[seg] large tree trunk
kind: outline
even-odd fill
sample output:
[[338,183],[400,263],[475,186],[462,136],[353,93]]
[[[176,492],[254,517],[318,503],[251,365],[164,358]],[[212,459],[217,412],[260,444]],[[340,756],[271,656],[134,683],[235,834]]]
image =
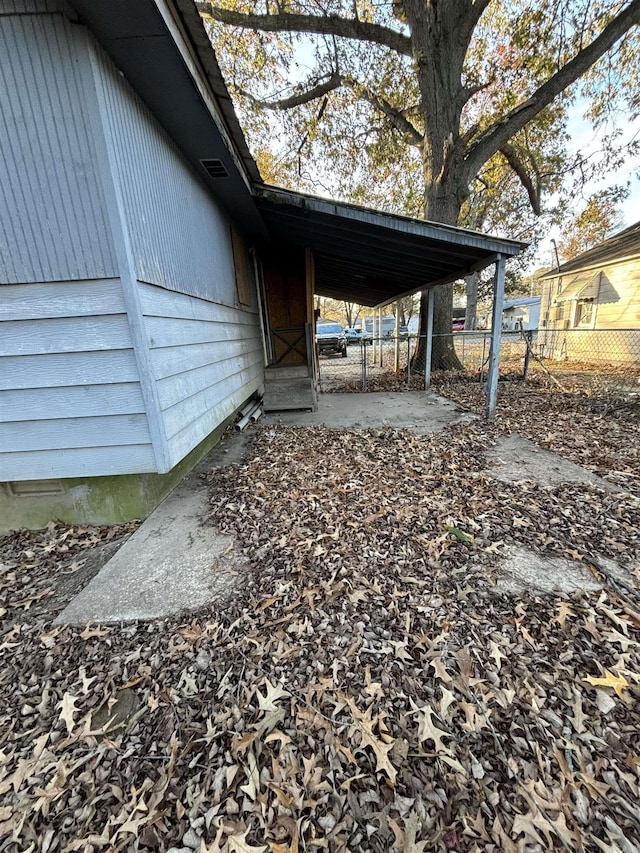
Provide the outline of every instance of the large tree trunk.
[[[433,339],[431,368],[437,370],[462,370],[462,365],[456,354],[452,329],[453,283],[436,287],[434,298]],[[431,221],[454,225],[457,223],[462,202],[457,200],[461,197],[461,190],[452,186],[446,187],[441,184],[435,184],[436,198],[425,198],[425,217]],[[428,291],[424,291],[420,302],[419,342],[414,357],[414,367],[418,370],[424,370],[426,355],[426,335],[428,307]]]
[[[465,102],[462,75],[466,46],[464,38],[459,37],[464,25],[463,17],[471,8],[471,3],[451,3],[420,0],[404,0],[404,6],[412,37],[412,44],[423,111],[425,131],[422,155],[425,192],[424,199],[424,216],[428,221],[457,226],[462,206],[469,193],[469,179],[463,157],[463,146],[458,134],[462,108]],[[455,352],[452,333],[452,285],[437,287],[434,302],[432,367],[436,369],[462,368]],[[428,291],[422,294],[420,310],[420,335],[425,334],[428,306]],[[424,369],[426,341],[421,337],[414,358],[416,369]]]
[[464,327],[465,331],[475,330],[477,323],[477,306],[478,292],[479,276],[478,272],[473,272],[467,276],[465,280],[466,290],[466,304],[465,323]]
[[[435,291],[434,302],[432,361],[432,370],[462,370],[462,365],[456,354],[452,326],[453,284],[438,286]],[[435,183],[433,194],[428,192],[425,201],[425,217],[430,221],[453,225],[457,223],[466,187],[456,186],[455,176],[446,187],[441,183]],[[414,369],[424,371],[426,357],[426,335],[428,307],[428,291],[424,291],[420,303],[419,340],[413,359]]]

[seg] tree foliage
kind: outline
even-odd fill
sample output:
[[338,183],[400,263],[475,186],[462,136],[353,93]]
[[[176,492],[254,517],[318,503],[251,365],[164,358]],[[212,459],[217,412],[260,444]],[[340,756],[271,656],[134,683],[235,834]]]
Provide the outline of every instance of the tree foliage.
[[[637,115],[639,102],[635,64],[640,0],[507,0],[394,0],[388,3],[363,0],[219,0],[217,5],[206,0],[197,4],[205,18],[216,23],[210,30],[226,76],[232,82],[254,150],[268,163],[267,177],[302,188],[320,189],[388,210],[421,215],[436,221],[486,228],[513,221],[535,232],[534,217],[542,211],[544,197],[557,192],[568,174],[578,167],[583,178],[595,167],[594,161],[567,154],[567,116],[581,79],[594,122],[606,122],[621,107]],[[450,331],[451,288],[438,288],[434,324],[437,331]],[[614,91],[612,67],[622,55],[628,64]],[[620,137],[610,134],[608,157],[620,157]],[[440,364],[447,362],[447,352],[438,353]]]
[[623,223],[623,217],[617,205],[620,200],[625,197],[626,192],[617,186],[594,194],[589,198],[585,207],[573,220],[565,230],[563,238],[557,247],[563,261],[569,260],[586,251],[604,240],[622,227]]

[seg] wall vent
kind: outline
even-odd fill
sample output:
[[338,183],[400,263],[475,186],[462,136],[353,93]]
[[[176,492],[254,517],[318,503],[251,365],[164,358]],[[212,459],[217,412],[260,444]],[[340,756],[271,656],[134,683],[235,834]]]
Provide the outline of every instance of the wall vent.
[[209,176],[215,179],[220,178],[228,177],[229,173],[220,159],[202,159],[200,162]]
[[10,495],[17,497],[40,497],[64,493],[65,490],[62,483],[58,480],[34,480],[32,481],[23,481],[9,482],[6,484]]

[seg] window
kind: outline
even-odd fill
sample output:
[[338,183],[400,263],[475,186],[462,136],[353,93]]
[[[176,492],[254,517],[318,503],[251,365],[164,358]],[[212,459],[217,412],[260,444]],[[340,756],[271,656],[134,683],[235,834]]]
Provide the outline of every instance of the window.
[[235,272],[237,296],[239,304],[245,306],[250,306],[252,302],[251,295],[251,286],[249,268],[248,252],[244,241],[238,232],[231,228],[231,232],[233,255]]
[[574,326],[577,327],[592,327],[594,318],[594,305],[593,300],[590,299],[586,300],[578,300],[576,304]]

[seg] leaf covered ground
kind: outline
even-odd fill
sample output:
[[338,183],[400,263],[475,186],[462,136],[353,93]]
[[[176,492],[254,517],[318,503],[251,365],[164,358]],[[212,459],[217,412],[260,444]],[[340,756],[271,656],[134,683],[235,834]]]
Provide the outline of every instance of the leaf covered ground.
[[[573,485],[548,491],[531,484],[502,484],[486,474],[483,456],[497,434],[480,423],[460,425],[428,438],[394,430],[334,431],[324,428],[265,427],[258,431],[246,463],[211,473],[211,524],[235,535],[252,564],[233,599],[198,614],[148,624],[75,628],[51,625],[55,607],[46,607],[55,573],[82,559],[82,537],[76,527],[18,534],[4,541],[2,654],[0,732],[0,851],[86,851],[123,850],[274,851],[629,851],[640,850],[640,578],[640,509],[634,496]],[[500,561],[513,543],[585,565],[607,557],[619,563],[623,585],[560,597],[525,590],[514,596],[496,590]],[[50,545],[80,541],[67,557]]]
[[[514,374],[502,377],[497,403],[497,426],[503,432],[516,432],[605,478],[614,484],[640,496],[640,377],[624,375],[626,382],[622,390],[594,381],[588,373],[572,374],[558,373],[562,389],[545,373],[533,365],[526,383]],[[486,404],[483,388],[477,377],[467,373],[446,371],[433,373],[432,389],[469,410],[482,415]],[[367,392],[407,390],[406,372],[395,374],[388,372],[368,378]],[[361,391],[361,381],[360,377],[334,382],[331,392]],[[418,391],[423,387],[424,377],[417,374],[411,377],[410,387]],[[628,391],[632,386],[637,389],[633,394]]]

